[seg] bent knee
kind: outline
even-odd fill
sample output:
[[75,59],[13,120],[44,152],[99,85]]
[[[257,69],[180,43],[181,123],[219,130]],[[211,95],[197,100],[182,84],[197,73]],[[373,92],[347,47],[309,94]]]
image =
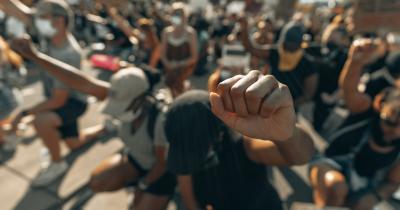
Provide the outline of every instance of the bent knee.
[[330,202],[330,205],[337,206],[343,205],[348,194],[348,186],[346,182],[345,178],[340,172],[334,171],[330,171],[325,174],[324,179],[325,185],[327,188],[328,193]]

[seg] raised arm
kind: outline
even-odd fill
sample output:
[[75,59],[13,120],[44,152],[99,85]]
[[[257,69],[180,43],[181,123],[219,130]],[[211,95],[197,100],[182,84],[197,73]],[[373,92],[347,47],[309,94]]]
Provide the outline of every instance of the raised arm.
[[264,59],[268,59],[269,57],[270,46],[268,45],[257,48],[251,43],[248,29],[248,22],[246,17],[244,16],[243,16],[239,19],[241,26],[241,32],[240,34],[242,43],[246,50],[252,54],[254,56]]
[[294,165],[303,164],[309,161],[314,153],[314,147],[313,142],[309,134],[300,126],[296,124],[296,118],[292,98],[288,87],[278,82],[273,76],[269,75],[263,76],[260,71],[252,71],[245,76],[239,75],[220,83],[217,89],[217,93],[211,93],[211,101],[213,113],[232,129],[248,137],[245,143],[249,158],[255,161],[268,165]]
[[137,29],[133,28],[128,21],[123,18],[118,12],[118,11],[115,7],[111,7],[113,8],[108,9],[108,13],[111,18],[115,21],[118,27],[129,39],[133,44],[137,44],[138,42],[138,33]]
[[25,5],[19,1],[17,0],[0,0],[0,10],[2,10],[7,14],[15,17],[21,21],[27,26],[31,26],[32,22],[32,19],[34,11],[30,8]]
[[349,110],[354,113],[358,113],[366,111],[371,107],[372,101],[371,97],[365,93],[359,92],[358,87],[363,68],[366,65],[372,60],[377,48],[373,41],[368,39],[364,39],[362,40],[356,40],[351,47],[349,53],[348,58],[345,64],[339,79],[339,87],[343,90],[345,102]]
[[109,88],[109,84],[107,83],[89,76],[72,66],[55,59],[37,51],[32,44],[30,38],[24,38],[22,39],[14,40],[12,44],[12,48],[21,55],[39,65],[46,71],[55,77],[67,86],[78,91],[94,96],[100,100],[104,100],[108,96]]

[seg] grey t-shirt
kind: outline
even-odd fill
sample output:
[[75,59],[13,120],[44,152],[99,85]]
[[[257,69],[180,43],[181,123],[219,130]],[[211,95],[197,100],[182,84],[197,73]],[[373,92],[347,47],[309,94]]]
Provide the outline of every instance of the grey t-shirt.
[[132,123],[121,123],[119,127],[119,136],[125,144],[129,150],[132,157],[139,163],[141,167],[146,170],[150,170],[156,161],[155,150],[154,151],[155,146],[161,146],[168,147],[168,143],[165,134],[164,130],[164,126],[165,112],[161,111],[158,115],[155,123],[154,134],[154,140],[148,134],[147,128],[148,120],[146,117],[139,129],[133,134],[131,132]]
[[[73,66],[80,70],[81,69],[82,55],[82,50],[75,38],[71,35],[68,35],[67,41],[65,43],[63,47],[57,47],[48,43],[48,45],[44,51],[49,56],[68,64]],[[51,75],[44,71],[43,70],[42,78],[46,98],[47,97],[51,97],[53,89],[68,89],[71,98],[77,99],[82,101],[86,101],[85,95],[77,91],[71,89],[67,87],[57,79]]]

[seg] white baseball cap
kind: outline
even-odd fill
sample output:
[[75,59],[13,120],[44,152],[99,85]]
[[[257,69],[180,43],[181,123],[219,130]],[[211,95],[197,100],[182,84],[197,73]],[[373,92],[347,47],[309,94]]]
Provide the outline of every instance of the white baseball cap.
[[132,67],[121,70],[112,76],[110,81],[111,85],[109,92],[109,96],[101,108],[103,113],[112,116],[119,116],[123,114],[131,104],[134,99],[140,96],[149,90],[150,86],[149,82],[143,70],[139,68],[135,67]]

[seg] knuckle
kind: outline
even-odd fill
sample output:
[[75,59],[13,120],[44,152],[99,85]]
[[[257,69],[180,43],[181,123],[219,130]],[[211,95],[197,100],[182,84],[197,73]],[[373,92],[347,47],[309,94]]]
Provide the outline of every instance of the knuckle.
[[240,86],[233,86],[230,91],[231,95],[234,96],[242,96],[244,91],[243,90]]
[[245,96],[247,100],[252,101],[256,101],[261,99],[261,98],[256,90],[248,90],[245,92]]

